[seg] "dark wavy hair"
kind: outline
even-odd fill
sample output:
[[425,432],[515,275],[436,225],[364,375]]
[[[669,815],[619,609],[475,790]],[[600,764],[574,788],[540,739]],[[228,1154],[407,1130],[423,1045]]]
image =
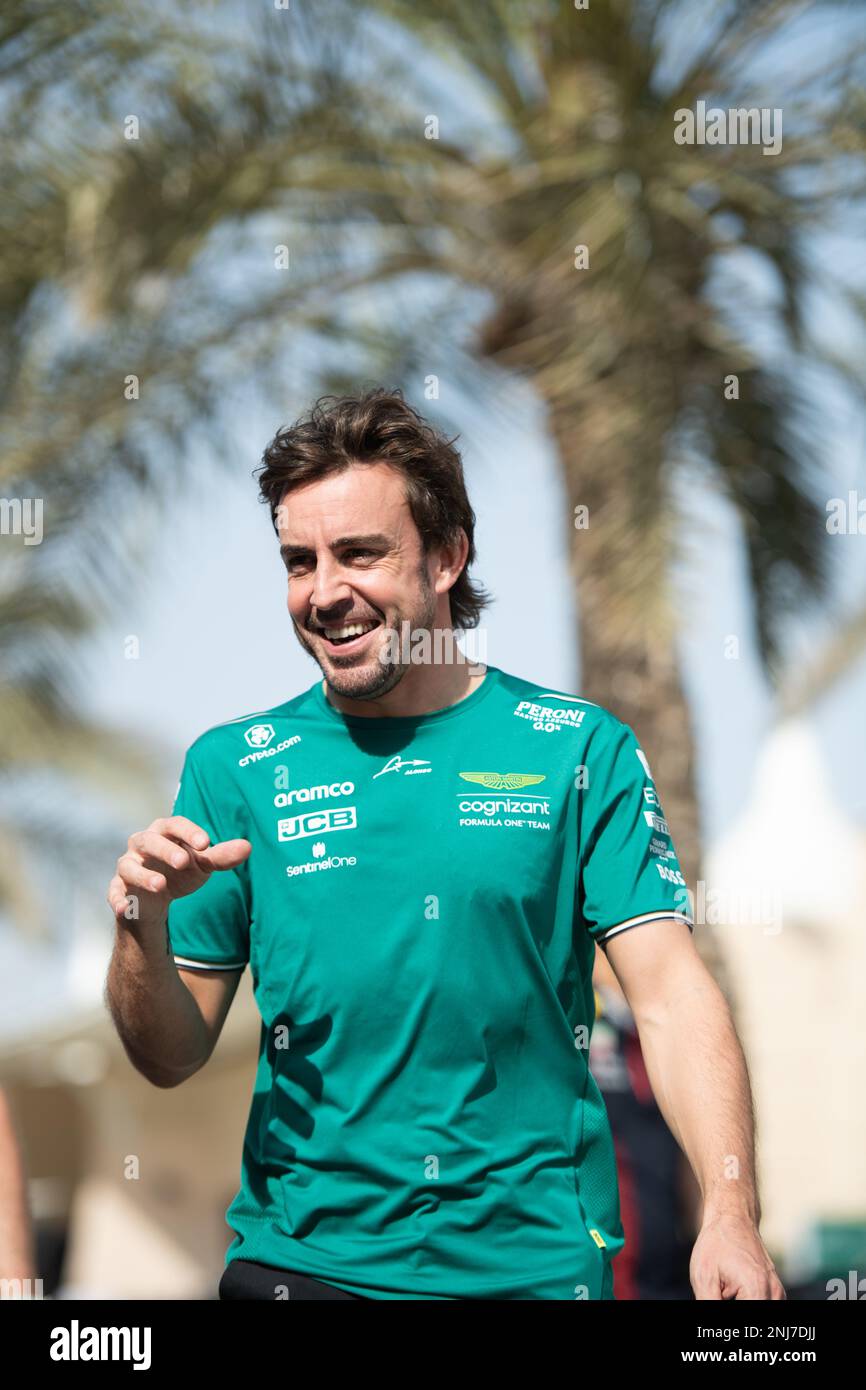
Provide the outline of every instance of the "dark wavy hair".
[[317,400],[309,415],[278,431],[263,453],[261,467],[254,471],[259,483],[261,501],[269,504],[274,530],[278,530],[277,511],[286,494],[304,485],[358,464],[386,463],[404,475],[406,499],[426,553],[436,546],[453,542],[461,527],[469,542],[466,564],[449,592],[452,627],[462,629],[475,628],[492,596],[471,580],[468,571],[475,558],[474,530],[476,519],[466,491],[461,456],[450,442],[405,401],[401,390],[378,387],[358,396],[323,396]]

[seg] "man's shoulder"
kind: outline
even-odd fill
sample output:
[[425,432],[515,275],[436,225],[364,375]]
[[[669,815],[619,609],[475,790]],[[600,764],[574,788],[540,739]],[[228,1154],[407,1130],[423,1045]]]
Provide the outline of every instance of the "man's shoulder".
[[513,713],[533,725],[553,729],[569,726],[614,737],[628,727],[612,710],[571,692],[547,683],[537,682],[499,670],[499,685],[502,693],[509,702],[513,697],[514,705]]
[[295,727],[304,724],[311,711],[311,699],[316,685],[277,705],[250,711],[208,727],[187,746],[187,758],[198,763],[227,761],[242,767],[271,757],[300,741],[300,733],[295,732]]

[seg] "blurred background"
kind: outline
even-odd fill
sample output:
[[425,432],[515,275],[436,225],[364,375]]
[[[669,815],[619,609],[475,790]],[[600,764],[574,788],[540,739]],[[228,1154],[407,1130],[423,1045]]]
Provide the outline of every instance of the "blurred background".
[[[754,1085],[764,1237],[791,1297],[827,1297],[828,1280],[866,1274],[865,980],[866,976],[866,478],[863,470],[866,138],[862,6],[787,0],[551,0],[156,3],[8,0],[0,20],[0,83],[6,192],[0,211],[0,427],[0,1157],[7,1180],[19,1155],[34,1241],[31,1271],[55,1298],[215,1298],[259,1042],[248,971],[209,1065],[176,1091],[153,1088],[127,1062],[102,1000],[114,925],[103,895],[128,835],[170,809],[185,747],[209,726],[291,698],[319,676],[292,636],[276,540],[251,475],[268,440],[326,392],[389,385],[458,440],[478,521],[478,576],[497,597],[480,634],[486,661],[605,705],[637,731],[652,766],[695,905],[697,945],[731,1003]],[[700,1209],[693,1182],[648,1092],[633,1023],[614,979],[599,963],[592,1065],[606,1098],[617,1145],[626,1247],[615,1266],[617,1298],[688,1298],[687,1257]],[[703,110],[764,112],[764,137],[716,139],[706,126],[683,144],[681,116]],[[25,1272],[28,1257],[0,1249],[0,1276]]]

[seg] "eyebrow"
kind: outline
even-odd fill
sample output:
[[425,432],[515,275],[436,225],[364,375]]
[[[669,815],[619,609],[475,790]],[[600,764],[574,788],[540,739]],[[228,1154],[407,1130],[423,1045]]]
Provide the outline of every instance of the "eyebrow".
[[[330,550],[335,551],[343,548],[364,546],[374,548],[390,549],[392,543],[392,539],[382,533],[372,533],[367,535],[346,536],[338,538],[331,543]],[[306,546],[288,543],[280,546],[280,554],[285,562],[299,555],[310,553],[310,548]]]

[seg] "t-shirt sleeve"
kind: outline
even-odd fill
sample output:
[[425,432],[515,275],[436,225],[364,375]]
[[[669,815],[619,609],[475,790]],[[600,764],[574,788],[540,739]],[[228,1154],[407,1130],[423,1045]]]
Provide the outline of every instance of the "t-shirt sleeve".
[[[234,869],[214,871],[197,891],[171,902],[168,913],[168,934],[175,963],[183,968],[242,969],[249,960],[249,892],[247,866],[245,862]],[[187,817],[207,832],[213,844],[223,840],[244,837],[242,831],[223,824],[218,811],[204,785],[203,774],[190,750],[185,759],[172,813]]]
[[673,916],[695,930],[687,889],[649,765],[631,727],[621,722],[611,736],[588,748],[586,756],[586,785],[582,791],[578,885],[578,909],[583,925],[595,941],[605,945],[614,935],[645,923]]

